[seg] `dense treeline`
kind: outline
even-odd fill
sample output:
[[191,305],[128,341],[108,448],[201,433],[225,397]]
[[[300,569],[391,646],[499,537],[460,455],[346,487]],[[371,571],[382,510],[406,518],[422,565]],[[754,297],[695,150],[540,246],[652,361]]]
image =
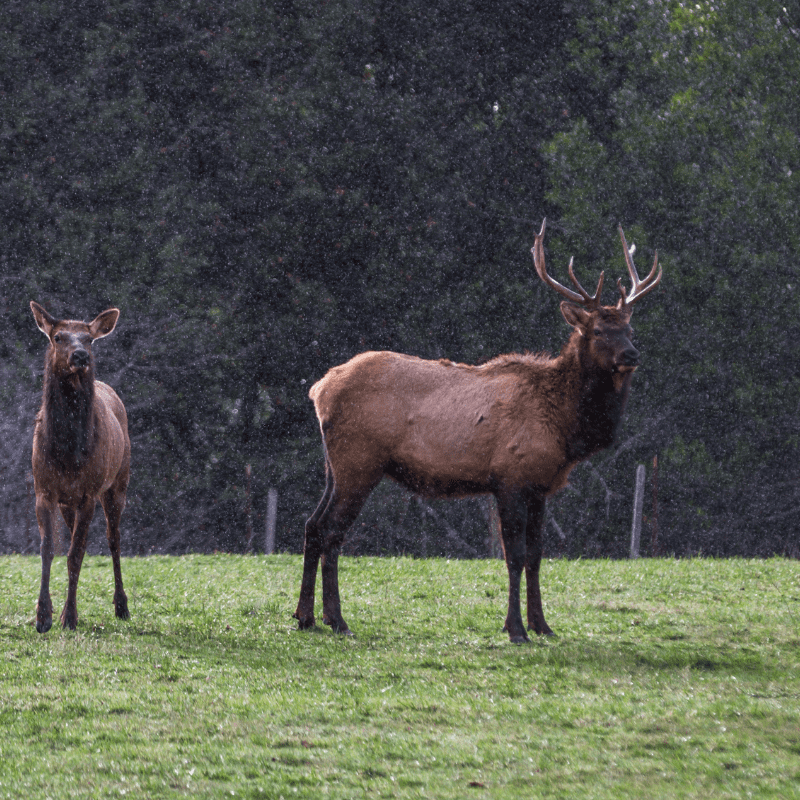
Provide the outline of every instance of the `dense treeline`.
[[[798,503],[798,252],[800,17],[790,5],[741,0],[731,3],[513,2],[363,2],[84,2],[68,8],[36,1],[7,3],[0,41],[0,212],[1,391],[0,548],[33,551],[39,547],[28,475],[32,419],[39,401],[44,340],[33,324],[27,301],[36,299],[55,315],[89,319],[111,304],[123,310],[116,333],[96,346],[98,376],[115,386],[129,408],[134,472],[122,530],[127,553],[244,548],[249,526],[262,546],[268,487],[279,489],[278,549],[300,550],[303,525],[323,486],[319,435],[306,390],[330,367],[367,348],[478,363],[503,351],[558,350],[567,336],[555,296],[535,278],[529,255],[535,227],[548,215],[548,262],[562,279],[570,254],[589,285],[603,267],[613,278],[625,272],[615,223],[622,222],[644,268],[659,249],[665,280],[633,317],[644,362],[637,375],[620,444],[573,472],[572,485],[549,508],[547,535],[550,553],[619,555],[626,551],[634,467],[659,457],[658,483],[648,495],[645,545],[664,553],[800,554],[794,517]],[[346,552],[487,555],[493,510],[485,500],[432,504],[383,485],[357,521]]]

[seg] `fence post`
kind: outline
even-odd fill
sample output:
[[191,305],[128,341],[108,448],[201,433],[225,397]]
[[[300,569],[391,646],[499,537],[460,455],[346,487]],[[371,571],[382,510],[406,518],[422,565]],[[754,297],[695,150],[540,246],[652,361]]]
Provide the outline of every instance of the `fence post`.
[[642,514],[645,474],[645,468],[643,464],[637,466],[634,498],[630,558],[634,559],[639,557],[639,551],[642,520]]
[[653,459],[652,486],[652,507],[650,516],[652,524],[651,545],[651,556],[655,556],[659,555],[658,528],[658,455],[656,454]]
[[274,552],[275,548],[276,527],[277,513],[277,502],[278,494],[276,489],[272,488],[268,489],[267,505],[266,524],[265,553],[270,554]]
[[250,463],[245,466],[245,494],[246,498],[245,505],[246,531],[246,553],[253,553],[253,537],[252,514],[252,499],[251,495],[252,477],[252,468]]

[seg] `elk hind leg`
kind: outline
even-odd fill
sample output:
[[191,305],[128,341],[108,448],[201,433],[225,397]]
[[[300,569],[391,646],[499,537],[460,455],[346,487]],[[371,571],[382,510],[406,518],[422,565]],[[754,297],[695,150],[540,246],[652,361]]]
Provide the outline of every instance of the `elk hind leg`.
[[41,544],[40,548],[42,565],[40,590],[36,608],[36,628],[39,633],[46,633],[52,627],[52,603],[49,588],[52,561],[54,554],[55,505],[47,503],[43,498],[36,496],[36,515],[40,533]]
[[349,635],[350,629],[342,616],[338,577],[338,560],[345,534],[360,512],[368,496],[381,479],[383,472],[378,472],[367,480],[343,490],[335,484],[332,496],[321,524],[323,539],[323,551],[321,560],[322,572],[323,607],[323,622],[328,625],[336,632]]
[[129,619],[130,615],[128,608],[127,598],[123,585],[120,558],[121,553],[120,536],[120,519],[126,503],[126,492],[118,487],[113,486],[102,495],[101,500],[107,523],[107,540],[112,559],[114,578],[114,593],[113,600],[116,616],[121,619]]
[[322,537],[320,527],[320,520],[326,512],[333,492],[333,477],[329,462],[326,456],[326,486],[322,497],[316,509],[305,525],[304,556],[304,563],[300,594],[297,608],[293,616],[298,620],[298,629],[305,629],[315,626],[314,609],[316,576],[319,562],[322,552]]
[[538,635],[553,635],[552,631],[545,620],[542,606],[539,579],[539,573],[542,557],[545,502],[544,498],[535,498],[529,502],[528,509],[526,531],[526,559],[525,563],[527,600],[527,627]]
[[67,558],[68,582],[66,602],[61,614],[62,628],[74,630],[77,624],[77,588],[83,559],[85,554],[88,538],[88,529],[94,515],[96,501],[95,497],[84,496],[77,509],[71,543]]

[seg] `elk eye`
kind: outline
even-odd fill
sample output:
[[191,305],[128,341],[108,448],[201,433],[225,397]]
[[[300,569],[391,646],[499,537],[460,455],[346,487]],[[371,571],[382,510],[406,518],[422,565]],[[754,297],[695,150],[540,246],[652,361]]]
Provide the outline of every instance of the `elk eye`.
[[54,342],[59,343],[61,342],[62,338],[60,334],[56,334],[54,337]]
[[603,335],[603,331],[599,328],[595,328],[594,331],[594,335],[597,336],[601,336]]

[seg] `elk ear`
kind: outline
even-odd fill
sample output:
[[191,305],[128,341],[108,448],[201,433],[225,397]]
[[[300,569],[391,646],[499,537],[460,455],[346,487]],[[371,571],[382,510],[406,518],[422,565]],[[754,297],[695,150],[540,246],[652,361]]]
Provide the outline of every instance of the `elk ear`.
[[119,309],[114,308],[110,308],[98,315],[89,325],[90,336],[94,339],[102,338],[110,334],[114,329],[120,314]]
[[591,320],[591,313],[585,309],[569,302],[563,301],[560,305],[561,311],[564,318],[569,325],[577,329],[581,335],[585,335]]
[[30,306],[38,328],[49,338],[53,327],[57,322],[42,306],[31,300]]

